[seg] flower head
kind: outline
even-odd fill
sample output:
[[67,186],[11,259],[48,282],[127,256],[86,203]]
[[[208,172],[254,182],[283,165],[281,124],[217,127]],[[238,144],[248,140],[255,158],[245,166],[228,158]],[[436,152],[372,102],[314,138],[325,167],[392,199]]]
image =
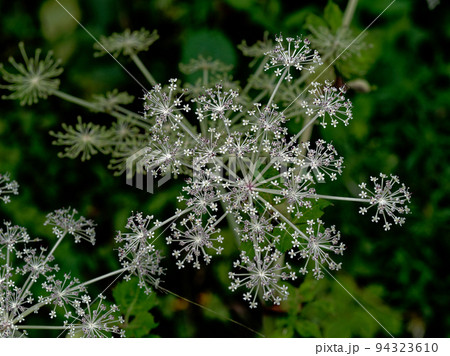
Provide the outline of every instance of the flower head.
[[316,115],[323,120],[319,123],[325,128],[327,125],[327,119],[329,119],[332,126],[336,127],[340,120],[346,127],[352,118],[352,110],[351,112],[352,105],[349,99],[345,99],[344,95],[346,92],[344,85],[338,89],[332,85],[332,83],[326,80],[323,86],[317,82],[312,83],[313,88],[308,91],[312,96],[309,102],[307,101],[303,101],[302,106],[306,108],[306,115],[311,116]]
[[22,42],[18,44],[25,64],[18,63],[12,58],[8,59],[18,73],[14,74],[8,72],[0,63],[0,73],[5,81],[10,84],[0,85],[0,87],[11,91],[12,93],[7,96],[2,96],[3,99],[19,99],[21,105],[30,105],[38,102],[39,97],[45,99],[54,93],[58,88],[60,83],[59,79],[55,79],[64,71],[59,67],[60,61],[52,59],[53,53],[50,51],[44,59],[40,59],[41,50],[37,49],[33,58],[28,57]]
[[4,247],[10,251],[14,250],[16,245],[22,243],[26,243],[30,241],[30,237],[27,232],[26,229],[17,225],[12,225],[11,222],[4,222],[6,229],[0,229],[0,251],[2,251]]
[[105,95],[93,95],[93,99],[94,103],[98,106],[100,110],[109,113],[116,109],[120,105],[126,105],[132,103],[134,99],[134,97],[125,92],[119,92],[116,88],[112,91],[108,91]]
[[194,214],[190,214],[188,218],[181,220],[181,229],[175,224],[171,224],[171,235],[166,239],[168,244],[177,243],[179,249],[174,250],[173,255],[178,260],[176,265],[180,268],[184,268],[184,263],[192,263],[194,268],[200,269],[202,259],[208,265],[212,257],[207,250],[213,250],[217,254],[221,254],[223,248],[219,245],[223,242],[223,238],[220,234],[220,229],[216,228],[217,223],[214,216],[209,219],[204,227],[202,223],[201,218],[197,218]]
[[292,76],[289,71],[291,66],[300,71],[306,69],[313,73],[316,65],[321,65],[322,62],[318,52],[313,50],[309,47],[310,43],[308,39],[303,39],[300,37],[295,38],[289,37],[286,38],[287,46],[286,48],[284,44],[284,39],[282,34],[274,39],[277,43],[273,50],[267,52],[266,55],[268,55],[270,59],[269,63],[267,63],[264,69],[267,70],[271,68],[277,68],[274,73],[278,76],[282,75],[282,69],[287,69],[288,73],[285,78],[288,81],[292,80]]
[[181,71],[186,74],[191,74],[196,72],[201,71],[201,72],[206,71],[211,74],[221,73],[225,73],[230,71],[234,67],[224,63],[217,59],[213,60],[210,56],[206,58],[201,55],[197,59],[191,58],[188,64],[181,63],[179,66]]
[[95,238],[96,234],[94,229],[95,225],[93,221],[89,220],[82,216],[78,218],[75,216],[78,214],[77,210],[68,208],[68,209],[62,208],[48,214],[44,225],[49,225],[54,226],[53,231],[58,238],[61,238],[68,234],[72,235],[75,239],[75,243],[79,242],[83,239],[95,245]]
[[239,96],[238,92],[231,90],[224,92],[221,84],[216,84],[216,90],[210,89],[205,89],[205,94],[191,100],[198,103],[199,107],[196,110],[197,119],[201,122],[205,118],[212,121],[221,120],[225,126],[231,126],[231,121],[229,118],[229,113],[232,112],[236,113],[242,111],[242,106],[235,103],[235,98]]
[[124,335],[124,330],[120,329],[119,325],[124,323],[123,319],[119,314],[119,308],[115,305],[107,306],[104,301],[105,297],[101,295],[98,296],[99,301],[95,309],[91,305],[91,298],[86,294],[77,310],[78,317],[70,324],[66,323],[70,338],[78,335],[77,331],[81,331],[81,337],[90,338],[100,338],[111,337],[111,334],[117,334],[123,337]]
[[17,195],[18,193],[19,184],[15,181],[10,181],[10,177],[8,173],[4,174],[4,175],[0,174],[0,200],[1,200],[6,204],[10,202],[10,195],[12,194]]
[[52,143],[59,146],[61,145],[65,146],[64,151],[59,153],[59,157],[77,158],[81,153],[81,161],[88,160],[92,157],[90,156],[97,154],[99,151],[105,154],[110,151],[110,144],[111,132],[107,131],[106,127],[93,124],[92,122],[87,123],[83,123],[81,117],[78,117],[78,122],[74,127],[70,125],[62,124],[63,129],[67,132],[61,132],[55,133],[52,131],[49,133],[57,139]]
[[306,260],[304,266],[300,269],[300,273],[305,274],[309,272],[307,268],[310,261],[315,264],[313,268],[312,267],[313,276],[318,279],[323,278],[322,265],[326,264],[330,270],[339,270],[341,267],[341,263],[336,263],[330,258],[330,253],[338,254],[342,254],[345,249],[345,245],[343,243],[339,243],[340,239],[340,232],[336,230],[334,226],[323,229],[323,222],[317,218],[317,221],[312,220],[308,220],[307,236],[303,234],[293,236],[293,248],[289,252],[290,257],[293,258],[298,255],[302,259]]
[[154,232],[156,229],[156,225],[149,229],[149,225],[154,216],[143,216],[141,212],[129,216],[126,228],[132,231],[123,233],[119,231],[116,237],[116,242],[124,244],[118,248],[119,256],[119,261],[127,273],[124,279],[129,280],[133,274],[139,278],[139,287],[144,289],[146,294],[151,293],[151,287],[157,287],[160,283],[160,276],[164,274],[164,270],[160,265],[162,257],[159,251],[155,249],[153,244],[154,240]]
[[144,100],[145,118],[151,117],[155,117],[156,120],[155,125],[158,129],[162,127],[165,122],[169,120],[173,128],[177,127],[182,118],[180,112],[184,111],[187,112],[191,110],[188,104],[182,105],[182,98],[186,91],[182,89],[182,93],[177,96],[178,87],[177,84],[178,79],[174,78],[169,80],[168,90],[163,89],[160,84],[155,85],[151,90],[145,93],[143,98]]
[[126,29],[123,33],[115,33],[108,37],[101,36],[100,41],[101,45],[95,42],[94,47],[97,51],[94,56],[101,56],[106,54],[105,49],[116,57],[117,57],[122,53],[127,56],[132,56],[142,51],[147,51],[149,46],[155,42],[159,37],[156,30],[150,33],[150,32],[144,29],[131,32],[130,29]]
[[336,150],[332,144],[326,144],[326,141],[320,139],[316,141],[316,147],[311,149],[309,141],[302,144],[303,148],[306,149],[306,153],[301,160],[301,165],[310,170],[316,178],[318,182],[324,182],[327,175],[332,181],[337,179],[337,175],[342,174],[343,164],[343,157],[339,157]]
[[376,222],[380,221],[380,214],[383,218],[384,225],[383,226],[386,231],[390,229],[392,223],[388,222],[388,218],[393,219],[394,223],[402,226],[406,219],[397,215],[398,214],[408,214],[410,210],[406,203],[410,203],[411,194],[408,188],[403,184],[396,190],[394,190],[394,186],[400,183],[399,178],[393,174],[389,178],[386,174],[380,173],[379,177],[371,177],[370,179],[374,186],[374,190],[372,191],[368,188],[366,183],[361,183],[359,186],[361,189],[360,197],[364,199],[369,198],[370,207],[361,207],[360,212],[363,216],[371,207],[376,207],[376,212],[372,217],[372,221]]
[[296,279],[295,272],[290,272],[291,268],[288,264],[282,267],[279,261],[281,254],[278,250],[272,251],[268,249],[264,251],[257,250],[253,259],[248,256],[243,250],[239,259],[234,262],[233,266],[239,270],[235,272],[229,272],[229,277],[232,281],[229,288],[233,291],[240,287],[244,286],[248,291],[242,295],[244,300],[249,302],[250,308],[256,308],[258,305],[257,299],[258,293],[261,293],[265,301],[271,301],[278,306],[281,301],[287,299],[289,294],[286,285],[279,285],[279,280]]

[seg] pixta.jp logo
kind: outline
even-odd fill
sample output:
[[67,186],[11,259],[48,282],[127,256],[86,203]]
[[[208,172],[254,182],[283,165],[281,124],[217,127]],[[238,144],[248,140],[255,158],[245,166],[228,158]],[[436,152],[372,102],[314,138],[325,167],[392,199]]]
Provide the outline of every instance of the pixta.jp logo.
[[150,170],[147,170],[146,163],[148,160],[148,148],[143,148],[138,151],[129,157],[126,161],[126,181],[127,185],[133,186],[141,190],[145,190],[149,193],[153,194],[155,187],[159,187],[170,180],[172,176],[170,171],[162,177],[156,178],[153,175]]

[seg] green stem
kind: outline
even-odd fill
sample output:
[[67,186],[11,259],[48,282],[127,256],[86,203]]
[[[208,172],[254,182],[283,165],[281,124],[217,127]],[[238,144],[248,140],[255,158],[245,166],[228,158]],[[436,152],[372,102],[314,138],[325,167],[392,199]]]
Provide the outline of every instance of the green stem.
[[145,130],[147,130],[151,128],[151,126],[150,122],[147,123],[146,121],[142,120],[138,120],[126,115],[124,115],[114,111],[110,113],[110,115],[116,118],[125,120],[130,122],[136,126],[143,128]]
[[146,121],[143,117],[143,116],[127,109],[120,106],[119,105],[115,105],[114,109],[126,115],[134,118],[139,120]]
[[305,141],[301,141],[304,142],[308,141],[310,137],[312,131],[311,129],[308,136],[304,135],[302,136],[303,133],[308,130],[308,126],[309,128],[315,121],[318,117],[318,115],[316,115],[316,116],[312,118],[306,123],[305,124],[301,130],[294,136],[292,140],[295,141],[300,137],[303,139],[301,140],[307,140]]
[[14,324],[21,320],[23,320],[25,317],[41,308],[43,306],[47,304],[46,302],[39,302],[39,303],[34,305],[15,318],[12,322]]
[[57,326],[39,325],[19,325],[18,324],[17,329],[23,329],[21,330],[28,329],[37,329],[54,330],[67,330],[70,328],[67,326]]
[[153,76],[151,74],[146,67],[139,58],[136,54],[132,54],[131,57],[131,58],[136,65],[142,73],[149,83],[153,86],[155,86],[157,83]]
[[348,28],[354,15],[355,10],[358,2],[358,0],[349,0],[349,1],[345,10],[344,17],[343,15],[342,27]]
[[271,96],[268,102],[267,107],[270,107],[271,104],[281,84],[281,83],[284,79],[288,71],[288,67],[287,69],[286,67],[282,74],[276,86],[273,91]]
[[44,262],[44,264],[48,261],[63,239],[66,235],[67,234],[67,230],[57,241],[50,252],[49,253],[46,258]]
[[252,87],[254,80],[262,73],[263,69],[269,58],[266,56],[264,56],[263,60],[262,60],[257,69],[251,78],[247,83],[246,87],[243,89],[242,94],[247,94],[248,92]]
[[[309,141],[312,135],[312,133],[314,125],[311,124],[317,119],[315,118],[311,118],[310,121],[306,122],[305,120],[302,130],[300,131],[304,133],[299,137],[299,143],[305,142]],[[301,153],[304,154],[305,154],[306,148],[304,147],[302,147]]]
[[99,281],[122,273],[128,270],[128,268],[122,268],[106,274],[105,274],[87,281],[70,288],[71,291],[79,289],[88,285]]
[[370,199],[357,198],[347,197],[332,196],[328,195],[324,195],[314,194],[316,195],[312,195],[311,198],[320,198],[324,199],[333,200],[348,201],[357,202],[370,203]]
[[94,111],[102,111],[98,106],[93,103],[77,97],[71,95],[63,92],[59,90],[55,90],[52,94],[62,99],[67,101],[84,107]]
[[204,68],[203,69],[203,85],[206,87],[208,84],[208,69]]

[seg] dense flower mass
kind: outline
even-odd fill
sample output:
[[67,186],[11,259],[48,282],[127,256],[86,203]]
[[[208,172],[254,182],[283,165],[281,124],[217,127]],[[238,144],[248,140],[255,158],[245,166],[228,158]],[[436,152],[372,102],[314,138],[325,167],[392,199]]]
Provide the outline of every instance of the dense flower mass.
[[[178,79],[171,79],[166,86],[158,84],[144,95],[144,116],[151,124],[148,148],[144,155],[148,173],[157,178],[169,173],[190,175],[178,200],[185,208],[178,211],[175,217],[159,224],[170,226],[170,235],[166,236],[167,243],[173,247],[172,255],[176,258],[178,267],[182,268],[191,263],[195,269],[211,262],[214,254],[221,254],[224,237],[220,235],[219,222],[233,220],[233,230],[241,245],[241,258],[233,264],[237,270],[230,273],[232,291],[245,286],[244,298],[254,309],[258,304],[258,298],[278,304],[287,297],[287,288],[279,280],[296,279],[297,273],[306,274],[310,268],[315,279],[324,278],[323,269],[336,270],[341,269],[341,262],[335,262],[331,255],[342,255],[345,249],[339,232],[334,226],[327,228],[321,220],[305,220],[304,213],[314,211],[318,199],[356,200],[378,208],[374,218],[392,216],[397,224],[402,224],[404,219],[393,215],[409,211],[402,203],[410,198],[404,186],[394,193],[390,190],[397,178],[393,176],[392,180],[376,185],[374,196],[369,198],[365,190],[359,199],[318,195],[319,183],[337,180],[344,170],[343,159],[332,144],[320,139],[313,143],[309,140],[301,141],[306,130],[316,123],[336,127],[341,121],[346,127],[352,118],[352,104],[345,96],[346,86],[337,87],[327,80],[322,84],[313,81],[310,90],[300,100],[301,114],[306,119],[303,128],[291,134],[287,127],[291,114],[286,115],[277,98],[280,86],[292,80],[291,67],[300,71],[306,68],[311,72],[321,63],[318,53],[311,50],[307,39],[287,37],[285,47],[283,36],[278,36],[275,47],[266,53],[267,61],[264,69],[276,68],[275,74],[276,80],[268,101],[250,102],[235,89],[225,90],[223,84],[204,87],[203,92],[189,100],[186,91],[179,88]],[[284,262],[284,253],[295,259],[292,267]],[[301,262],[297,270],[297,261]]]
[[[91,298],[86,287],[91,281],[81,283],[78,278],[73,278],[69,273],[59,274],[60,268],[55,262],[54,252],[66,235],[73,235],[76,241],[83,239],[93,243],[95,235],[92,221],[88,220],[83,217],[75,218],[76,210],[61,209],[47,215],[46,224],[54,226],[53,231],[58,239],[51,249],[36,244],[42,240],[29,237],[26,229],[8,222],[4,222],[4,228],[0,228],[0,337],[18,337],[27,336],[29,329],[43,329],[52,328],[76,337],[104,337],[116,334],[123,336],[124,331],[119,328],[123,322],[117,306],[107,307],[103,301],[104,297],[100,295],[96,298]],[[64,319],[63,324],[58,326],[38,325],[30,326],[27,322],[27,317],[31,314],[40,312],[42,308],[46,310],[50,320],[58,320],[58,316]],[[101,280],[103,276],[93,280]]]
[[118,232],[116,238],[116,242],[122,245],[118,248],[119,260],[123,268],[125,275],[125,279],[129,280],[133,274],[139,278],[139,287],[144,289],[146,294],[150,294],[153,287],[158,287],[160,280],[160,276],[164,274],[164,270],[160,265],[162,257],[159,251],[155,249],[154,242],[155,238],[154,233],[159,226],[159,222],[156,221],[150,229],[149,224],[153,220],[153,216],[144,216],[140,213],[136,213],[128,218],[126,228],[131,232]]
[[[166,85],[157,83],[136,54],[148,48],[158,37],[156,32],[128,31],[100,39],[99,54],[104,54],[104,48],[115,56],[128,55],[153,87],[143,93],[143,113],[135,113],[123,107],[134,99],[130,95],[113,91],[88,102],[58,92],[59,96],[98,112],[105,112],[118,120],[109,128],[79,120],[75,127],[63,124],[64,133],[53,133],[55,144],[66,146],[62,156],[88,158],[99,152],[112,155],[111,166],[120,173],[127,171],[127,183],[135,172],[142,184],[144,173],[149,181],[185,176],[185,183],[177,199],[178,208],[172,216],[163,221],[141,213],[131,214],[124,232],[117,232],[118,257],[122,268],[112,274],[122,274],[128,280],[135,275],[146,294],[159,286],[165,270],[161,265],[162,256],[155,241],[162,235],[179,269],[189,266],[198,269],[219,258],[233,235],[240,254],[229,274],[231,291],[244,290],[243,297],[252,309],[269,302],[278,305],[289,296],[286,282],[310,272],[316,280],[324,277],[324,270],[339,270],[342,265],[338,260],[346,248],[335,226],[328,227],[320,218],[323,213],[322,199],[361,202],[360,214],[374,210],[373,221],[383,221],[385,230],[389,230],[392,224],[402,225],[409,210],[410,194],[408,190],[394,175],[372,178],[373,191],[361,182],[360,198],[320,195],[321,184],[338,180],[344,169],[344,161],[333,144],[322,139],[311,140],[313,125],[320,124],[325,130],[348,125],[353,118],[352,107],[345,85],[328,80],[319,83],[317,78],[308,78],[323,63],[320,55],[307,38],[276,36],[274,43],[267,38],[251,47],[244,43],[241,47],[245,55],[252,56],[259,65],[244,88],[232,79],[229,66],[211,59],[200,58],[180,68],[187,74],[200,74],[197,82],[182,86],[178,78],[171,78]],[[77,321],[64,327],[73,336],[105,336],[118,333],[115,306],[107,307],[102,296],[95,310],[82,283],[68,275],[58,281],[54,276],[53,250],[35,249],[18,250],[16,245],[30,242],[26,232],[7,224],[6,232],[0,231],[0,241],[3,245],[0,255],[18,252],[25,265],[16,271],[29,275],[32,282],[45,277],[43,285],[48,293],[39,303],[52,305],[51,318],[61,306],[68,320],[76,315]],[[41,62],[38,54],[31,60],[20,47],[27,66],[11,62],[21,75],[13,76],[0,67],[12,97],[28,104],[57,91],[60,69],[50,56]],[[95,243],[94,223],[84,218],[75,218],[76,211],[61,209],[47,216],[46,224],[52,225],[59,242],[68,234],[75,236],[75,243],[83,239]],[[0,331],[10,335],[18,331],[17,323],[27,311],[28,299],[13,303],[20,296],[32,298],[29,286],[3,292],[0,302],[15,307],[1,317]],[[0,199],[8,203],[10,194],[17,194],[17,184],[0,175]],[[15,270],[7,264],[1,273],[1,286],[14,286],[11,276]],[[230,229],[222,229],[227,223]]]

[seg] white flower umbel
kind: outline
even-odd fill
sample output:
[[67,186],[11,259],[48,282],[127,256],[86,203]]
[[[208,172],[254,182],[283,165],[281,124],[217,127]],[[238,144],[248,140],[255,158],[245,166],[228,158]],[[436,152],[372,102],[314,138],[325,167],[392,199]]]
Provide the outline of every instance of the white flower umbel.
[[129,280],[133,274],[139,278],[139,287],[144,289],[146,294],[150,294],[152,286],[156,288],[160,285],[160,276],[165,273],[160,264],[162,257],[159,251],[154,248],[154,233],[159,225],[156,221],[150,229],[149,224],[153,220],[153,216],[143,216],[142,213],[137,213],[129,217],[126,227],[132,232],[118,232],[116,238],[116,242],[123,245],[118,248],[119,256],[119,260],[122,266],[122,271],[126,272],[125,279]]
[[216,221],[215,216],[210,217],[204,227],[201,216],[198,217],[193,214],[189,214],[189,216],[180,222],[180,229],[175,223],[171,225],[171,235],[165,239],[168,244],[175,244],[180,248],[174,250],[172,254],[177,260],[177,264],[178,268],[184,268],[185,263],[192,263],[194,268],[200,269],[202,260],[206,264],[210,264],[212,256],[207,251],[212,249],[217,254],[221,254],[224,248],[220,246],[224,239],[220,234],[220,229],[216,228],[217,224],[225,217],[225,215],[220,219]]
[[276,68],[275,75],[284,77],[284,80],[291,81],[293,78],[290,72],[291,67],[293,67],[299,71],[306,69],[313,74],[316,65],[321,65],[322,62],[318,52],[310,48],[310,43],[308,39],[299,37],[293,38],[288,36],[285,40],[287,45],[284,44],[284,39],[282,35],[280,35],[275,38],[276,43],[275,47],[271,51],[264,53],[270,58],[269,63],[266,63],[264,70],[268,70],[272,68]]
[[382,173],[380,173],[379,177],[369,177],[374,186],[373,191],[368,188],[366,183],[361,183],[359,186],[361,189],[360,197],[364,199],[369,198],[370,207],[360,207],[360,212],[363,216],[370,208],[375,207],[376,211],[372,217],[372,221],[376,222],[380,221],[380,215],[382,216],[384,224],[383,226],[386,231],[389,230],[392,225],[387,218],[391,218],[395,224],[403,225],[405,221],[404,217],[398,216],[398,214],[408,214],[410,210],[406,203],[410,203],[411,194],[408,188],[403,184],[397,189],[395,191],[395,185],[400,183],[398,177],[394,175],[388,176]]
[[229,118],[231,112],[234,113],[242,111],[242,105],[238,104],[235,100],[238,96],[238,92],[231,89],[225,92],[223,90],[223,86],[220,84],[216,84],[215,90],[209,88],[205,90],[205,94],[201,95],[197,98],[191,100],[199,105],[195,112],[197,118],[200,122],[207,117],[211,122],[215,122],[218,119],[223,121],[227,128],[232,124]]
[[352,110],[351,112],[352,105],[349,99],[345,99],[344,95],[346,92],[345,86],[341,86],[339,89],[333,86],[331,82],[325,81],[324,85],[317,82],[312,82],[313,89],[307,91],[312,95],[312,99],[308,102],[304,101],[304,106],[306,109],[306,114],[310,116],[318,115],[317,116],[322,119],[320,124],[326,128],[329,118],[331,126],[336,127],[340,120],[346,127],[352,118]]
[[[184,101],[173,80],[168,87],[156,86],[150,94],[153,98],[150,105],[148,94],[144,99],[145,117],[153,128],[153,134],[149,136],[149,151],[154,153],[149,164],[152,174],[191,172],[192,178],[187,178],[183,193],[177,200],[186,205],[185,213],[178,213],[177,218],[188,213],[177,225],[171,217],[159,226],[171,224],[171,234],[165,240],[174,247],[173,253],[180,269],[190,262],[196,268],[211,261],[211,251],[220,252],[223,238],[216,237],[219,222],[226,218],[231,224],[239,240],[249,248],[250,255],[256,255],[249,261],[244,253],[241,263],[260,274],[262,268],[269,271],[262,277],[248,277],[254,282],[241,284],[251,289],[245,296],[254,308],[257,304],[256,299],[260,289],[262,298],[277,303],[285,296],[284,289],[276,285],[276,281],[287,276],[284,271],[288,266],[282,266],[280,247],[282,235],[285,244],[299,236],[306,236],[293,221],[302,217],[306,209],[311,209],[318,198],[313,184],[335,179],[342,173],[343,161],[331,144],[319,139],[313,149],[307,142],[302,145],[297,142],[298,135],[290,136],[286,126],[287,120],[281,107],[276,104],[276,95],[291,65],[302,71],[304,65],[319,64],[318,54],[306,55],[311,51],[304,41],[289,39],[286,55],[293,56],[290,63],[278,63],[285,67],[285,73],[279,77],[267,103],[255,102],[245,111],[238,106],[239,94],[233,90],[224,92],[221,85],[205,89],[204,94],[188,102]],[[329,115],[340,115],[338,106],[350,106],[342,103],[344,91],[337,93],[332,89],[327,87],[324,102],[333,101],[324,110]],[[193,127],[189,115],[192,106],[199,122],[199,127]],[[269,56],[274,64],[282,44],[279,38],[279,46]],[[289,278],[295,278],[295,272],[290,269]],[[320,112],[316,112],[315,119],[322,117]],[[251,299],[248,293],[255,294]]]
[[336,263],[331,259],[330,254],[331,253],[342,255],[346,245],[340,243],[340,232],[335,230],[335,226],[328,228],[323,228],[323,222],[317,218],[317,221],[312,220],[308,220],[307,236],[303,235],[296,235],[293,240],[293,248],[289,252],[289,256],[292,258],[298,256],[302,259],[306,260],[303,267],[299,269],[302,275],[308,273],[308,265],[310,261],[314,264],[312,271],[315,278],[320,279],[324,277],[321,266],[325,264],[330,270],[337,270],[341,269],[341,263]]
[[286,300],[289,294],[286,285],[279,285],[279,280],[296,279],[295,273],[290,272],[291,268],[288,264],[282,267],[278,261],[282,253],[276,250],[267,249],[264,251],[256,250],[253,258],[248,257],[244,250],[241,254],[240,259],[236,260],[233,265],[237,272],[229,272],[229,277],[232,281],[229,288],[233,291],[244,285],[248,290],[243,296],[244,300],[249,302],[250,309],[258,306],[257,298],[260,294],[265,301],[272,301],[275,305],[279,305],[282,300]]
[[101,293],[98,297],[99,301],[96,308],[91,307],[91,300],[89,296],[85,295],[81,298],[82,302],[77,309],[77,317],[74,317],[74,321],[70,323],[66,323],[70,338],[71,337],[98,338],[111,337],[114,333],[124,338],[125,334],[125,331],[119,328],[119,325],[124,323],[124,319],[119,314],[119,308],[115,305],[107,306],[104,302],[105,297]]
[[169,121],[175,128],[182,118],[180,112],[186,112],[190,111],[189,105],[182,105],[182,98],[184,94],[184,90],[182,90],[182,94],[176,96],[177,84],[178,79],[169,79],[168,93],[165,92],[160,84],[156,84],[150,91],[145,93],[143,98],[145,103],[144,107],[146,115],[157,118],[156,125],[160,127],[169,120]]

